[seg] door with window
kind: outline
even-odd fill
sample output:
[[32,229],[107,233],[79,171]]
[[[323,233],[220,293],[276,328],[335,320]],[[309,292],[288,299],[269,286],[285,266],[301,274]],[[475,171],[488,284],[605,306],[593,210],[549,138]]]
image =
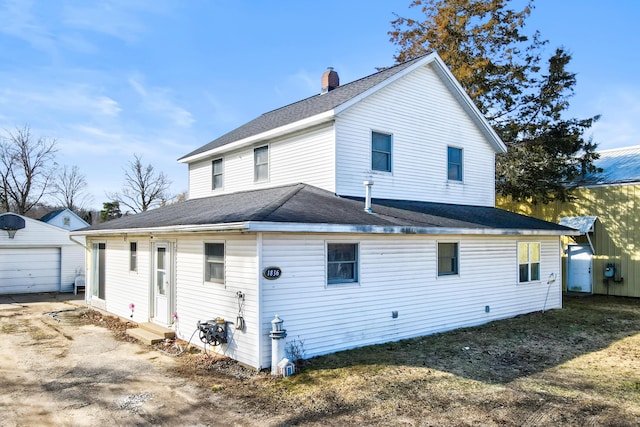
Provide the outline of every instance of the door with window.
[[101,243],[97,242],[92,244],[91,249],[91,255],[92,261],[91,265],[93,269],[91,277],[91,296],[104,300],[105,298],[105,292],[106,278],[105,274],[106,270],[106,243]]
[[579,292],[592,293],[592,252],[589,245],[569,245],[567,249],[567,291],[574,292]]
[[163,325],[169,325],[174,302],[174,292],[172,268],[171,244],[167,242],[159,242],[154,245],[153,276],[152,303],[153,301],[153,322]]

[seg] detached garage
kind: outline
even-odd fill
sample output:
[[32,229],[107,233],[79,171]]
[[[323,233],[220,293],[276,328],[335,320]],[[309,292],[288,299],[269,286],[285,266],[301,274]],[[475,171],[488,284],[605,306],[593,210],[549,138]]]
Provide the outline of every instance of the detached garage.
[[45,292],[72,292],[76,275],[84,273],[84,244],[83,239],[76,237],[71,241],[68,231],[58,227],[12,213],[0,214],[0,294],[30,293]]

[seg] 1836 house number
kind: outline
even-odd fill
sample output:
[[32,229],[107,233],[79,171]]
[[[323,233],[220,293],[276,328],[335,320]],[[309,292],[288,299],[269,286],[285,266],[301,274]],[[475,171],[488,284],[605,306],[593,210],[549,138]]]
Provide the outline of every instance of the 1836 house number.
[[271,280],[275,280],[279,278],[282,274],[282,270],[278,267],[265,267],[263,271],[263,277],[266,279]]

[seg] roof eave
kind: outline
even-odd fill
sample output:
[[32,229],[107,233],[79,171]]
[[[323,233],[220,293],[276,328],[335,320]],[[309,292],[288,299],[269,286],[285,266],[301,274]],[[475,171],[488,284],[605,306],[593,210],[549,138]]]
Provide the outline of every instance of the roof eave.
[[243,222],[197,225],[187,225],[160,227],[134,228],[99,230],[73,231],[70,235],[82,235],[90,237],[101,236],[110,236],[128,234],[162,234],[185,233],[222,232],[269,232],[302,233],[381,234],[394,235],[498,235],[511,236],[515,235],[544,236],[577,236],[581,234],[579,230],[510,229],[490,228],[425,227],[413,226],[390,226],[318,223],[295,223],[247,221]]
[[401,235],[405,234],[418,235],[532,235],[540,236],[545,235],[559,236],[570,235],[580,235],[579,230],[554,230],[532,229],[515,229],[483,228],[479,227],[473,228],[441,227],[399,226],[336,224],[283,223],[271,222],[260,222],[250,221],[245,223],[248,232],[293,232],[326,233],[367,234],[392,234]]
[[292,133],[307,128],[329,122],[334,119],[335,113],[332,109],[307,118],[282,126],[248,137],[196,154],[178,159],[178,163],[189,163],[213,156],[219,153],[226,152],[241,148],[260,142],[265,141]]

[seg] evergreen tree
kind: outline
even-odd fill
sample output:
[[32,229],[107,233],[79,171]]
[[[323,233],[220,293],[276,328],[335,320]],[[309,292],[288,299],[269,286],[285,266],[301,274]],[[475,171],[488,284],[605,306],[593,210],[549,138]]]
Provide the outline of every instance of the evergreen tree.
[[597,158],[595,142],[583,136],[599,116],[584,119],[564,118],[576,83],[575,74],[566,70],[572,56],[565,50],[558,47],[548,59],[543,60],[544,47],[548,44],[537,31],[530,35],[525,34],[525,21],[533,9],[532,0],[520,12],[509,8],[509,0],[414,0],[409,7],[421,10],[421,19],[398,17],[392,22],[391,41],[400,47],[395,58],[397,62],[403,62],[430,51],[437,51],[475,103],[507,145],[508,153],[497,156],[496,173],[496,187],[499,194],[508,195],[517,200],[531,200],[535,203],[570,199],[570,187],[576,184],[583,173],[594,171],[593,161]]

